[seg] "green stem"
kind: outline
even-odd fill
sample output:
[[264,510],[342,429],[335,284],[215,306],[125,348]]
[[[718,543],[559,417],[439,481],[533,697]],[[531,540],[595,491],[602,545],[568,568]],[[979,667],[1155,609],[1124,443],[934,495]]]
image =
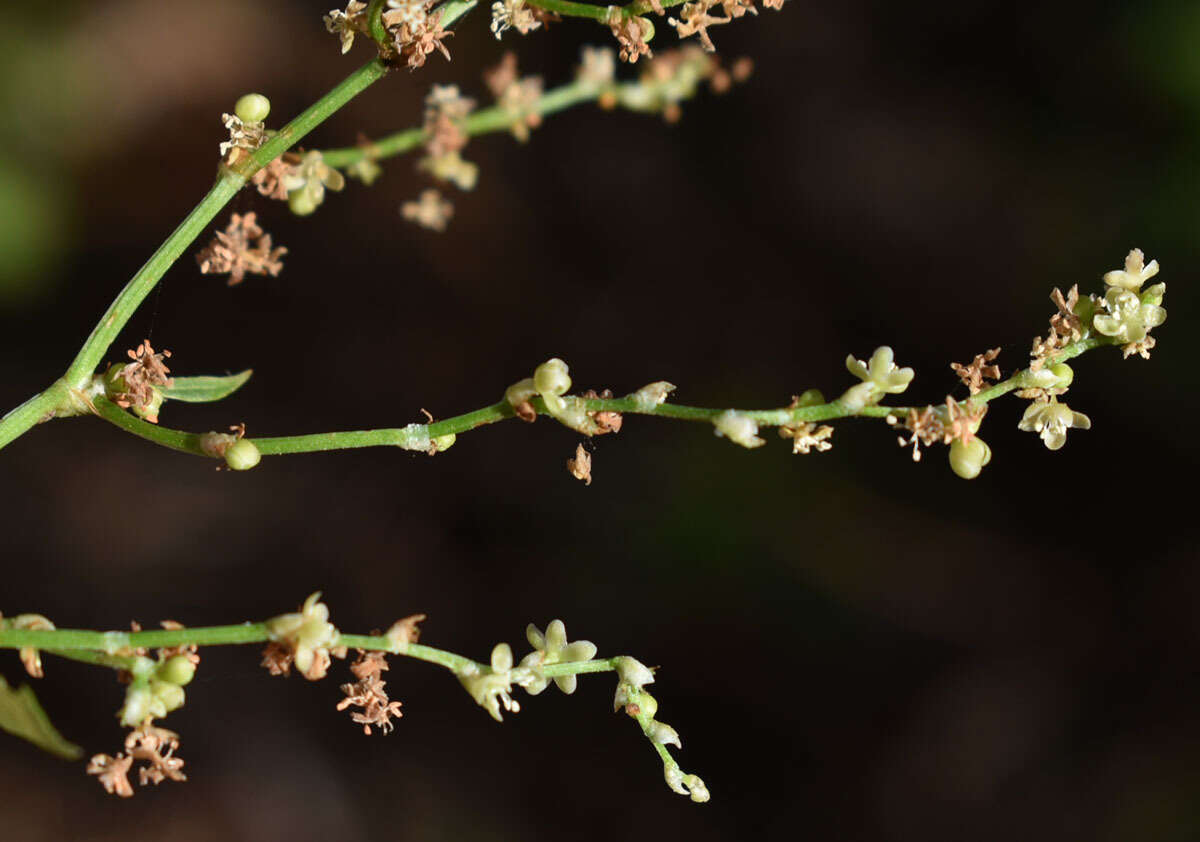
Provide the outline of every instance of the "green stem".
[[[489,406],[429,424],[412,424],[402,428],[388,428],[360,431],[343,431],[291,436],[250,438],[263,455],[283,455],[369,447],[388,446],[414,450],[427,450],[429,440],[452,434],[456,435],[514,417],[515,411],[505,400]],[[853,417],[902,419],[912,411],[920,411],[922,407],[877,405],[852,411],[836,400],[828,403],[799,407],[739,411],[762,426],[789,426]],[[145,422],[100,396],[94,400],[97,415],[141,438],[177,451],[214,458],[201,447],[201,435]],[[728,409],[666,403],[650,406],[631,395],[623,398],[583,398],[583,405],[590,412],[613,412],[669,418],[677,420],[711,423]],[[1068,360],[1095,348],[1114,344],[1104,337],[1093,337],[1068,345],[1048,359],[1047,365]],[[981,405],[1021,387],[1022,369],[1007,379],[971,397],[973,404]],[[537,414],[548,415],[542,398],[534,398],[530,404]]]
[[[420,147],[427,137],[423,128],[411,128],[382,138],[367,145],[326,150],[322,152],[323,161],[330,166],[343,168],[365,159],[378,160],[399,155]],[[581,103],[596,100],[604,90],[593,84],[574,82],[546,92],[538,101],[533,111],[543,116],[560,111]],[[513,116],[508,110],[499,106],[493,106],[473,113],[464,121],[461,128],[465,134],[472,136],[501,131],[509,131],[513,122]]]
[[[182,646],[240,645],[265,643],[272,639],[265,622],[222,626],[138,631],[28,630],[5,628],[0,621],[0,649],[34,647],[43,653],[88,663],[120,669],[131,669],[135,661],[134,650]],[[457,674],[470,669],[489,672],[490,666],[452,652],[414,643],[397,645],[384,636],[343,634],[338,642],[347,647],[371,651],[383,651],[439,665]],[[616,670],[617,658],[547,665],[544,670],[548,677],[611,671]]]

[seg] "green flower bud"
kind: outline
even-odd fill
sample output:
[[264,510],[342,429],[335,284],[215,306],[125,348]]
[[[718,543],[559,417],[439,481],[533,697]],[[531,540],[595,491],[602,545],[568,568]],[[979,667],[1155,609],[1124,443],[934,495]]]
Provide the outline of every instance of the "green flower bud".
[[824,404],[825,400],[823,394],[817,389],[808,389],[794,400],[794,406],[791,408],[800,408]]
[[185,692],[179,685],[161,681],[151,680],[150,685],[150,691],[154,699],[162,706],[164,714],[177,709],[183,706],[185,699]]
[[318,203],[311,194],[311,192],[302,188],[289,193],[288,201],[289,209],[295,214],[299,216],[306,216],[311,214],[316,210]]
[[568,374],[568,366],[562,359],[553,358],[538,366],[533,377],[535,387],[539,394],[557,396],[562,395],[568,391],[571,385],[571,380]]
[[431,441],[431,448],[437,452],[443,452],[451,448],[456,443],[456,434],[451,433],[441,436],[433,437]]
[[252,441],[243,438],[236,441],[225,450],[224,457],[229,468],[239,471],[248,470],[256,466],[261,461],[261,454],[258,448]]
[[270,102],[265,96],[255,93],[250,93],[239,98],[235,106],[235,112],[238,118],[244,123],[259,123],[265,120],[270,111]]
[[973,479],[979,475],[983,467],[990,462],[991,454],[990,447],[980,438],[975,436],[966,444],[960,439],[954,440],[950,446],[949,457],[950,465],[955,474],[965,479]]
[[160,664],[157,668],[156,675],[159,680],[182,687],[187,685],[193,679],[196,667],[186,655],[175,655]]
[[1065,363],[1057,363],[1050,366],[1049,370],[1056,377],[1057,381],[1054,387],[1064,389],[1070,386],[1073,381],[1074,374],[1072,368]]
[[655,33],[655,27],[653,23],[649,18],[642,17],[635,18],[641,29],[644,41],[648,43],[653,40]]
[[105,396],[111,400],[124,393],[127,389],[127,385],[122,373],[125,365],[119,363],[115,363],[108,368],[104,374],[103,383],[105,391]]

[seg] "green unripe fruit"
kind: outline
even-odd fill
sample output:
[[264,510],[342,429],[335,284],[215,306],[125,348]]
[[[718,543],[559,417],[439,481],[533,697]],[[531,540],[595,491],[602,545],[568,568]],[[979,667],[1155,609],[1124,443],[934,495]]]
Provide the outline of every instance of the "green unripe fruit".
[[553,358],[538,366],[533,377],[535,387],[540,395],[547,396],[555,396],[564,394],[571,387],[571,380],[568,374],[568,366],[562,359]]
[[131,406],[133,413],[140,417],[151,421],[156,424],[159,412],[164,402],[164,395],[158,387],[152,387],[152,396],[150,402],[144,406]]
[[260,451],[253,442],[247,439],[239,439],[233,443],[225,450],[224,457],[229,468],[239,471],[249,470],[259,464],[261,457]]
[[195,666],[186,655],[175,655],[159,665],[156,671],[157,677],[162,681],[182,687],[187,685],[193,678],[196,670]]
[[970,442],[965,444],[959,439],[954,440],[950,446],[949,459],[952,470],[960,477],[966,479],[973,479],[979,475],[983,466],[987,465],[991,457],[991,449],[983,440],[976,436],[972,438]]
[[117,363],[110,366],[106,371],[103,380],[106,398],[113,399],[126,391],[127,385],[122,374],[125,365]]
[[306,216],[312,214],[316,209],[318,204],[313,198],[309,190],[301,188],[289,193],[288,200],[289,209],[295,214],[301,216]]
[[793,408],[800,408],[824,404],[825,400],[823,394],[816,388],[807,390],[796,398],[793,402]]
[[250,93],[239,98],[235,106],[236,116],[244,123],[258,123],[264,121],[270,112],[270,102],[267,97],[256,93]]

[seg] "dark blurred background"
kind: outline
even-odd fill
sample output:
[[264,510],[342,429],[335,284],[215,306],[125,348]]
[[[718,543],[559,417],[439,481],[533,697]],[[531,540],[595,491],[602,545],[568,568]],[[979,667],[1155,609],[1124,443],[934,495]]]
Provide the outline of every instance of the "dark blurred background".
[[[1070,402],[1094,421],[1056,454],[1016,428],[1021,402],[997,402],[983,429],[995,459],[970,485],[951,475],[940,447],[915,466],[880,423],[840,423],[832,452],[798,458],[781,440],[747,453],[697,425],[629,417],[621,434],[592,441],[595,482],[586,488],[563,468],[577,437],[551,422],[506,423],[470,434],[437,458],[388,449],[270,459],[246,475],[153,447],[92,419],[40,427],[3,451],[3,612],[42,612],[64,627],[230,623],[285,612],[321,588],[341,629],[363,632],[424,611],[424,642],[485,659],[498,639],[524,651],[524,624],[563,617],[570,634],[659,666],[660,717],[683,734],[682,766],[705,777],[714,800],[699,807],[665,789],[658,760],[633,723],[611,712],[612,676],[584,678],[574,698],[549,691],[497,726],[439,669],[398,659],[388,677],[406,715],[391,736],[367,738],[335,707],[344,670],[322,683],[267,678],[251,649],[209,649],[183,709],[165,721],[181,733],[190,781],[114,800],[82,771],[11,738],[0,741],[4,838],[30,840],[817,838],[887,840],[1188,840],[1200,838],[1200,581],[1194,542],[1196,372],[1189,352],[1200,223],[1200,5],[1170,2],[1082,4],[791,2],[783,10],[712,31],[725,56],[752,55],[756,75],[728,95],[687,102],[681,123],[584,107],[553,117],[523,146],[499,134],[467,146],[482,175],[443,236],[403,223],[397,207],[428,185],[410,157],[389,162],[372,189],[354,181],[307,220],[249,192],[234,201],[290,249],[283,275],[230,289],[183,258],[130,324],[110,358],[145,337],[172,350],[177,375],[256,369],[245,390],[218,406],[168,405],[163,423],[203,431],[245,420],[253,436],[398,425],[484,406],[550,355],[567,359],[577,386],[629,391],[657,378],[676,382],[682,403],[776,407],[810,386],[835,394],[851,382],[842,361],[886,343],[919,373],[908,396],[936,402],[957,383],[947,365],[999,344],[1006,371],[1022,364],[1031,338],[1045,328],[1052,285],[1093,291],[1134,245],[1162,263],[1170,316],[1151,362],[1107,351],[1080,358]],[[6,18],[0,33],[0,402],[11,407],[57,378],[113,294],[212,183],[222,111],[250,89],[270,95],[277,126],[367,58],[364,47],[343,58],[319,20],[330,3],[232,0],[195,4],[113,0]],[[385,79],[311,135],[310,146],[339,146],[417,123],[430,84],[453,81],[485,100],[480,71],[516,46],[524,70],[565,82],[583,43],[607,43],[606,30],[577,22],[496,43],[479,8],[450,42],[455,59]],[[118,750],[121,688],[101,670],[53,660],[36,690],[58,727],[90,752]],[[0,665],[10,682],[23,679],[11,654]],[[658,49],[676,40],[660,23]]]

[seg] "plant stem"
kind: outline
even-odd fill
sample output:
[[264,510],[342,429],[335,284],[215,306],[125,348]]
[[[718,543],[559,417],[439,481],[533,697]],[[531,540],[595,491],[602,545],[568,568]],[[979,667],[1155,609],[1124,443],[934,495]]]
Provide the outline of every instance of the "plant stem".
[[[326,150],[322,152],[324,162],[330,166],[343,168],[366,158],[378,160],[399,155],[420,147],[426,139],[426,131],[421,128],[411,128],[385,137],[366,145]],[[596,100],[605,89],[593,84],[575,82],[547,91],[538,101],[533,111],[543,116],[557,112],[581,103]],[[462,122],[462,131],[469,136],[510,130],[514,117],[508,110],[500,106],[493,106],[473,113]]]
[[[332,432],[291,436],[249,438],[263,455],[282,455],[381,446],[399,447],[411,450],[428,450],[430,440],[452,434],[459,434],[514,417],[514,408],[504,400],[489,406],[429,424],[413,424],[400,428]],[[831,402],[801,407],[738,411],[763,426],[790,426],[853,417],[903,419],[912,411],[920,412],[923,407],[878,405],[851,410],[836,400]],[[101,397],[94,400],[97,415],[141,438],[177,451],[214,458],[201,447],[201,435],[145,422]],[[651,405],[633,396],[618,398],[596,398],[580,399],[589,412],[613,412],[661,417],[687,421],[711,423],[728,410],[724,408],[700,407],[668,403]],[[1066,361],[1095,348],[1112,344],[1111,339],[1093,337],[1068,345],[1047,359],[1046,365]],[[969,398],[972,403],[979,406],[1021,387],[1023,370]],[[548,414],[542,398],[534,398],[530,403],[536,414]]]
[[[34,647],[43,653],[88,663],[120,669],[130,669],[135,659],[134,650],[193,645],[202,646],[255,644],[268,642],[271,638],[266,622],[221,626],[138,631],[28,630],[5,628],[0,620],[0,649]],[[491,666],[452,652],[414,643],[397,645],[384,636],[343,634],[338,642],[347,647],[371,651],[382,651],[439,665],[457,674],[467,670],[489,673]],[[617,658],[547,665],[543,668],[547,677],[610,671],[616,670]]]

